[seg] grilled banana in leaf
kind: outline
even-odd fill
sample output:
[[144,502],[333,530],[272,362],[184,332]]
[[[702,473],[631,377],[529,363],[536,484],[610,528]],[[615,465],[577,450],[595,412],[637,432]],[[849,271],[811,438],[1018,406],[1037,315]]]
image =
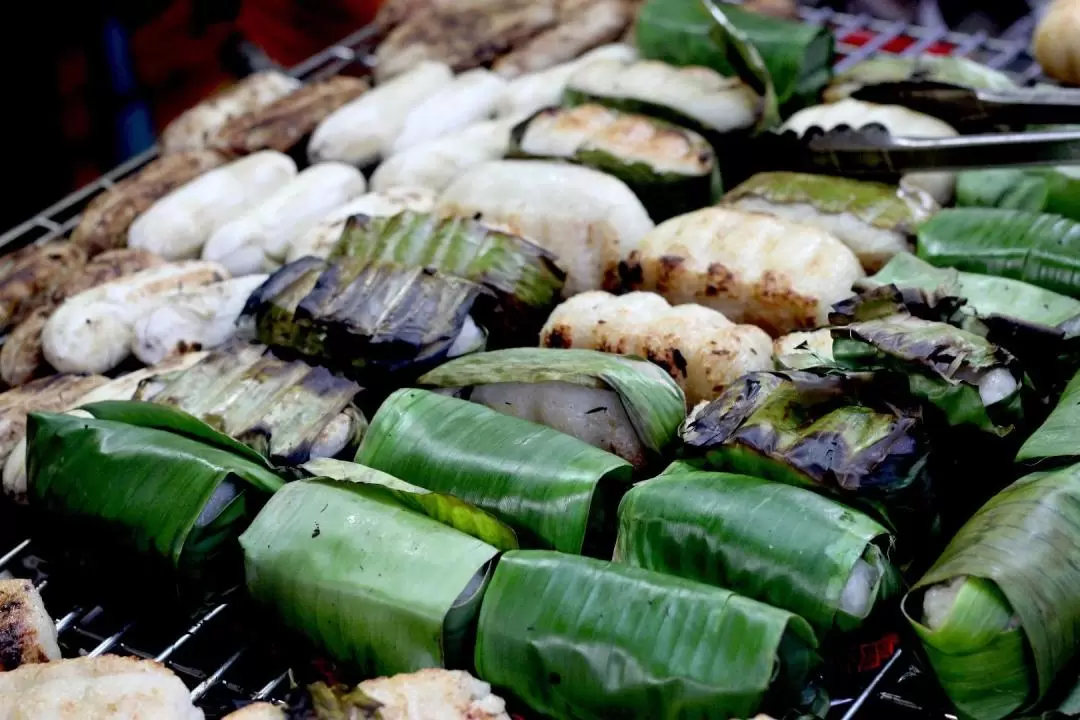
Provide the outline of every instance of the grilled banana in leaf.
[[600,59],[583,65],[570,77],[564,96],[564,103],[570,105],[597,103],[628,112],[650,115],[696,131],[713,141],[729,133],[748,130],[755,124],[761,100],[750,87],[737,77],[727,77],[707,67],[678,67],[654,60],[642,60],[634,62]]
[[685,401],[682,392],[667,374],[651,363],[587,350],[515,348],[506,350],[475,354],[449,361],[418,379],[420,385],[447,389],[461,397],[503,413],[551,427],[625,459],[639,468],[664,454],[674,440],[685,415]]
[[49,615],[38,591],[30,581],[23,579],[0,579],[0,673],[5,673],[23,665],[52,662],[60,659],[61,655],[57,637],[57,629]]
[[445,218],[406,210],[388,218],[356,214],[347,220],[340,239],[329,257],[331,263],[346,259],[395,264],[411,267],[432,267],[441,272],[482,284],[492,290],[499,300],[495,312],[477,317],[497,345],[535,344],[538,331],[551,308],[558,302],[565,278],[552,253],[519,236],[490,228],[479,222],[456,217]]
[[845,243],[855,253],[867,272],[874,272],[886,264],[894,255],[911,250],[915,229],[939,209],[929,194],[913,188],[901,189],[878,183],[824,176],[785,172],[758,173],[723,196],[723,204],[742,211],[761,213],[816,226],[831,233]]
[[711,204],[720,192],[720,177],[715,153],[705,138],[692,131],[647,116],[625,113],[595,104],[586,104],[571,108],[554,108],[543,110],[521,123],[514,129],[510,157],[565,160],[597,169],[621,179],[639,198],[654,221],[660,221]]

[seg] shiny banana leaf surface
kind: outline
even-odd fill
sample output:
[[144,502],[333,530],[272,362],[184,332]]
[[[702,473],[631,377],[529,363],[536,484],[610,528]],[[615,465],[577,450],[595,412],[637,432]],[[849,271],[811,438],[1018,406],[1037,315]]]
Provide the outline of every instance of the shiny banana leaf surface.
[[1010,209],[1040,213],[1056,214],[1073,220],[1080,220],[1080,174],[1072,167],[1056,168],[1033,168],[976,170],[960,173],[957,180],[956,203],[958,207],[984,207]]
[[614,561],[715,585],[794,613],[807,620],[822,637],[834,630],[847,631],[861,624],[870,613],[853,613],[842,597],[860,559],[870,566],[874,579],[869,582],[867,612],[898,589],[898,576],[886,558],[893,542],[888,530],[868,516],[808,490],[749,476],[696,470],[685,463],[676,463],[660,476],[637,485],[624,497],[619,509],[619,531]]
[[[821,90],[830,79],[836,40],[827,28],[763,15],[723,4],[723,13],[730,22],[760,54],[769,72],[780,105],[784,107],[785,114],[806,105],[815,104]],[[697,65],[710,67],[726,75],[740,75],[740,70],[713,34],[714,20],[699,0],[649,0],[640,8],[635,33],[636,44],[643,57],[680,65]]]
[[1044,423],[1025,441],[1017,456],[1019,462],[1031,462],[1080,457],[1080,372],[1069,381],[1054,409]]
[[283,481],[259,455],[193,418],[174,410],[133,402],[114,402],[89,405],[84,410],[98,417],[57,414],[30,414],[28,424],[27,466],[30,502],[53,518],[55,534],[80,547],[100,540],[129,553],[155,570],[178,571],[182,576],[200,578],[214,562],[229,555],[236,538],[247,527],[267,496],[283,486]]
[[343,448],[357,447],[367,421],[351,402],[361,389],[359,385],[324,368],[310,365],[300,360],[286,361],[278,358],[261,345],[235,342],[211,352],[205,359],[188,370],[164,376],[142,386],[135,397],[161,405],[177,408],[201,419],[280,464],[298,464],[315,457],[338,454]]
[[804,620],[789,613],[712,586],[628,566],[545,551],[515,551],[502,556],[481,609],[475,657],[477,672],[498,690],[513,694],[538,714],[555,718],[599,719],[617,717],[650,719],[751,717],[768,699],[781,703],[801,691],[809,670],[817,663],[814,635]]
[[485,285],[494,291],[500,300],[497,317],[487,324],[495,337],[502,334],[507,342],[521,337],[531,344],[535,343],[535,336],[550,310],[559,301],[566,274],[557,264],[553,254],[520,236],[492,228],[468,218],[442,217],[407,210],[389,217],[354,215],[347,221],[341,237],[330,255],[331,262],[349,258],[381,263],[393,263],[408,267],[433,267],[444,273]]
[[452,495],[489,512],[515,529],[523,546],[609,556],[614,539],[614,515],[617,502],[631,480],[632,466],[620,458],[547,427],[505,415],[476,404],[423,390],[409,389],[393,392],[376,414],[355,458],[356,462],[377,469],[427,489]]
[[517,536],[512,529],[488,513],[449,494],[433,492],[406,482],[378,470],[354,463],[324,458],[310,461],[300,467],[314,477],[323,477],[338,481],[355,483],[364,486],[365,491],[374,496],[387,496],[408,509],[425,515],[447,526],[483,541],[501,551],[518,549]]
[[247,589],[256,601],[270,610],[287,627],[305,637],[334,658],[370,676],[413,671],[428,667],[468,667],[471,649],[466,639],[477,614],[496,548],[403,506],[380,488],[364,483],[317,478],[293,482],[275,494],[242,537]]
[[910,394],[939,409],[951,426],[969,425],[996,435],[1008,435],[1022,418],[1021,391],[1023,387],[1023,373],[1013,357],[981,336],[946,323],[933,321],[902,314],[848,324],[833,329],[833,355],[838,365],[853,370],[887,370],[905,376]]
[[953,267],[962,271],[982,273],[1020,280],[1072,297],[1080,296],[1080,225],[1062,216],[998,208],[956,208],[940,212],[920,227],[918,234],[918,256],[939,267]]
[[[916,584],[903,603],[906,615],[922,641],[933,668],[947,694],[964,715],[981,720],[997,720],[1032,705],[1045,695],[1057,675],[1075,655],[1080,642],[1080,568],[1074,560],[1080,536],[1080,465],[1055,472],[1033,474],[1019,480],[991,499],[964,525],[931,569]],[[927,626],[918,605],[928,587],[970,577],[982,582],[970,583],[956,596],[948,624],[935,630]]]
[[515,348],[470,355],[447,362],[418,379],[420,385],[447,388],[467,387],[500,383],[523,383],[532,384],[556,382],[587,387],[613,390],[618,396],[640,439],[650,450],[659,455],[665,451],[677,437],[679,426],[685,418],[685,399],[680,388],[663,369],[653,363],[613,354],[581,349]]

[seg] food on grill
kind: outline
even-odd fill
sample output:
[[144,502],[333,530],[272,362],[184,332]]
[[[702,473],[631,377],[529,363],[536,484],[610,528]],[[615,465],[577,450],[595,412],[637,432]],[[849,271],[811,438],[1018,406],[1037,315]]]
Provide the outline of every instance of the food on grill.
[[255,702],[225,716],[224,720],[289,720],[284,708],[271,703],[261,702]]
[[831,330],[826,328],[813,331],[801,331],[787,334],[773,341],[773,353],[778,370],[788,369],[799,370],[833,365],[832,347],[833,339]]
[[[720,6],[730,25],[740,32],[759,53],[771,75],[778,101],[787,108],[794,109],[817,102],[821,88],[828,82],[834,57],[834,37],[827,27],[803,22],[790,22],[773,17],[763,17],[763,13],[772,15],[777,8],[787,11],[793,4],[784,0],[767,0],[766,2],[744,3],[742,9],[725,3]],[[733,67],[724,45],[710,37],[715,22],[703,3],[693,0],[650,0],[642,5],[635,28],[635,41],[643,57],[682,66],[703,66],[713,68],[725,74],[736,75],[739,68]]]
[[[377,411],[356,455],[355,461],[433,491],[449,493],[494,515],[516,531],[524,547],[548,548],[575,554],[610,555],[614,532],[611,519],[618,496],[631,480],[632,466],[622,459],[555,430],[494,411],[480,405],[424,390],[407,389],[394,392]],[[416,443],[398,442],[401,436],[425,439]]]
[[766,214],[792,221],[813,225],[829,232],[842,241],[855,253],[865,270],[873,272],[881,268],[897,253],[909,251],[916,228],[937,210],[936,203],[925,193],[914,188],[901,189],[878,183],[798,173],[770,172],[757,174],[723,196],[723,204],[742,211]]
[[1076,249],[1080,247],[1080,224],[1060,216],[1005,209],[977,208],[958,208],[944,211],[919,229],[918,256],[934,265],[954,267],[962,271],[977,272],[1020,280],[1069,296],[1080,296],[1080,262]]
[[145,250],[129,249],[118,249],[104,252],[91,259],[85,266],[74,271],[58,284],[42,305],[35,310],[9,333],[0,350],[0,376],[9,386],[17,386],[47,371],[48,366],[43,355],[42,336],[46,322],[60,305],[68,298],[87,290],[159,265],[164,261]]
[[0,331],[22,322],[38,307],[46,303],[54,289],[63,285],[72,274],[78,272],[87,262],[86,252],[75,244],[67,241],[47,243],[33,248],[19,257],[0,278]]
[[855,254],[832,234],[813,226],[722,207],[711,207],[670,219],[655,228],[626,253],[618,271],[627,287],[658,292],[673,304],[696,303],[718,310],[733,321],[753,323],[775,334],[826,325],[831,305],[849,296],[852,284],[864,274]]
[[516,348],[475,354],[453,360],[418,378],[419,385],[446,389],[457,396],[505,414],[545,425],[621,457],[641,469],[662,456],[669,450],[685,415],[685,399],[678,387],[662,370],[650,363],[587,350],[570,350]]
[[515,160],[505,160],[480,165],[460,176],[442,194],[436,209],[441,214],[470,218],[508,231],[529,239],[555,255],[559,266],[568,273],[564,293],[568,296],[587,290],[594,290],[616,281],[618,261],[638,245],[642,237],[653,228],[653,223],[639,200],[622,181],[593,169],[552,162]]
[[411,111],[437,92],[450,85],[454,80],[452,70],[441,62],[424,62],[402,75],[376,87],[327,116],[314,130],[308,148],[308,156],[311,162],[338,161],[364,168],[377,161],[400,134]]
[[[87,552],[120,551],[128,561],[144,565],[149,577],[161,572],[175,588],[176,578],[226,585],[235,579],[235,540],[248,526],[267,496],[285,484],[261,455],[189,415],[167,407],[141,402],[103,402],[83,406],[80,416],[37,412],[30,414],[26,436],[29,503],[56,518],[58,527],[51,541],[70,550],[82,549]],[[105,536],[92,530],[103,526],[110,528]]]
[[304,170],[286,184],[239,216],[215,230],[202,250],[203,259],[220,262],[233,276],[272,271],[283,265],[288,247],[330,212],[364,193],[367,184],[364,177],[355,167],[339,163],[319,163]]
[[247,154],[268,149],[289,153],[308,137],[318,124],[337,109],[360,96],[368,89],[367,83],[357,78],[341,76],[306,84],[266,106],[233,118],[222,126],[209,140],[208,144],[234,154]]
[[455,131],[462,129],[473,123],[488,119],[493,115],[507,83],[499,76],[481,67],[459,74],[448,84],[438,89],[407,113],[399,133],[383,147],[383,156],[388,157],[425,142],[437,139]]
[[108,379],[99,375],[79,375],[57,374],[34,381],[0,394],[0,458],[6,460],[26,433],[27,414],[31,412],[58,412],[67,409],[73,401],[97,387],[106,383]]
[[174,356],[205,349],[212,349],[225,343],[236,335],[236,323],[250,296],[269,277],[263,274],[235,278],[207,285],[197,289],[169,295],[147,304],[147,308],[133,325],[131,352],[142,363],[152,365]]
[[1077,35],[1080,31],[1080,5],[1074,0],[1052,0],[1049,6],[1035,30],[1032,51],[1036,59],[1049,76],[1063,83],[1074,85],[1080,84],[1080,57],[1075,42]]
[[597,103],[622,110],[654,116],[701,133],[712,140],[727,133],[749,129],[756,122],[760,99],[750,87],[737,77],[726,77],[707,67],[678,67],[654,60],[627,62],[611,59],[600,59],[581,65],[569,79],[564,96],[566,104]]
[[328,256],[340,239],[348,219],[356,214],[374,217],[392,216],[406,210],[422,213],[429,212],[435,207],[436,193],[428,188],[401,186],[364,194],[329,213],[291,244],[287,253],[286,262],[290,263],[308,256],[324,258]]
[[345,224],[340,239],[329,256],[332,263],[345,258],[415,267],[428,267],[484,285],[495,294],[498,304],[493,312],[485,312],[479,319],[494,343],[502,345],[510,343],[533,345],[540,327],[559,298],[566,276],[558,267],[552,254],[519,236],[490,228],[481,223],[462,218],[444,218],[406,210],[391,217],[352,216]]
[[271,196],[297,175],[296,164],[291,158],[275,151],[261,151],[206,173],[162,198],[132,223],[128,236],[128,246],[145,249],[169,260],[197,258],[204,245],[218,228],[241,216],[250,209]]
[[155,305],[170,295],[206,286],[226,279],[229,275],[219,264],[203,261],[183,261],[154,267],[85,291],[67,299],[47,321],[42,333],[43,354],[50,365],[61,372],[105,372],[114,368],[130,354],[134,338],[135,324]]
[[689,406],[711,399],[745,373],[770,368],[772,363],[771,342],[769,336],[757,326],[733,323],[719,312],[694,304],[671,306],[661,296],[651,293],[635,292],[620,296],[598,291],[579,294],[563,302],[550,316],[541,333],[541,345],[546,347],[590,349],[645,358],[665,369],[684,392]]
[[477,633],[476,668],[479,676],[525,702],[537,714],[559,717],[672,717],[726,718],[751,716],[767,701],[785,708],[803,689],[807,676],[818,661],[813,631],[801,617],[716,587],[625,565],[543,551],[512,551],[501,557],[485,596]]
[[210,147],[217,133],[233,119],[262,109],[301,87],[301,82],[275,70],[253,74],[230,88],[202,102],[186,111],[170,123],[161,134],[161,145],[166,153]]
[[964,171],[958,175],[956,201],[957,207],[995,207],[1061,215],[1074,220],[1080,220],[1080,170],[1074,166],[1061,166],[1048,168],[993,169]]
[[965,716],[998,720],[1035,703],[1046,694],[1052,681],[1077,651],[1075,592],[1080,583],[1080,574],[1071,559],[1077,531],[1076,512],[1080,481],[1077,465],[1056,471],[1045,471],[1023,477],[992,498],[962,527],[931,569],[914,586],[904,600],[903,609],[924,647],[931,665],[950,700]]
[[254,449],[276,463],[293,464],[305,462],[312,458],[333,457],[356,447],[367,425],[367,421],[351,401],[361,390],[360,386],[321,367],[314,367],[298,360],[287,361],[277,358],[263,346],[237,341],[212,352],[199,362],[141,383],[133,396],[137,399],[174,407],[200,419]]
[[[873,125],[882,125],[892,136],[901,137],[942,138],[956,136],[956,130],[941,120],[898,105],[877,105],[852,99],[846,99],[835,103],[807,108],[788,118],[782,129],[803,136],[813,127],[828,131],[841,126],[863,128]],[[950,173],[931,173],[922,172],[907,174],[902,181],[928,192],[938,203],[945,204],[953,197],[956,177]]]
[[[107,401],[131,400],[144,382],[152,386],[158,375],[181,371],[201,361],[207,354],[195,352],[174,357],[156,366],[135,371],[111,380],[93,386],[89,391],[82,394],[70,393],[67,397],[68,403],[64,406],[45,408],[50,411],[69,412],[85,404]],[[8,456],[3,465],[2,486],[3,494],[16,503],[26,504],[27,477],[26,472],[26,437],[23,431],[18,442]]]
[[108,720],[118,718],[152,718],[156,720],[203,720],[203,714],[192,702],[188,689],[180,679],[163,665],[150,660],[112,655],[103,655],[96,657],[84,657],[24,666],[14,671],[0,674],[0,718],[7,720],[30,718],[37,720]]
[[56,628],[46,609],[39,592],[30,581],[21,579],[0,579],[0,673],[13,670],[23,665],[55,661],[60,659]]
[[83,210],[79,223],[71,234],[71,241],[85,250],[90,258],[104,251],[127,246],[129,228],[136,218],[162,198],[206,172],[219,167],[226,162],[225,156],[214,150],[194,150],[167,154],[153,161],[137,173],[101,193]]
[[[370,676],[465,664],[472,654],[467,630],[475,620],[497,548],[411,508],[397,499],[393,490],[406,484],[369,468],[357,468],[360,479],[338,480],[325,477],[290,482],[272,496],[239,541],[243,549],[248,593],[287,627],[302,634],[333,659],[348,663]],[[479,520],[475,510],[463,505],[455,516],[464,522],[466,513]]]
[[[893,523],[905,530],[926,532],[935,522],[926,463],[931,446],[917,414],[882,401],[877,407],[859,404],[856,394],[866,380],[836,372],[825,375],[796,371],[748,373],[715,400],[693,412],[682,433],[685,456],[703,458],[710,469],[750,475],[816,491],[869,510],[878,518],[884,509]],[[904,539],[918,543],[918,536]]]
[[433,140],[422,142],[395,154],[380,163],[371,178],[372,190],[389,192],[407,187],[428,189],[435,193],[441,192],[458,177],[474,166],[503,158],[509,150],[511,122],[505,119],[478,122]]
[[415,672],[366,680],[352,690],[342,686],[331,688],[320,682],[309,688],[315,707],[329,720],[352,718],[356,712],[369,713],[380,720],[410,720],[414,718],[429,718],[433,720],[510,720],[503,699],[493,693],[490,685],[473,677],[464,671],[429,668]]
[[531,115],[547,107],[556,106],[561,103],[566,85],[570,78],[577,69],[593,60],[606,59],[629,62],[634,62],[638,58],[636,49],[629,45],[617,43],[599,47],[573,60],[567,61],[546,69],[526,74],[511,80],[505,90],[498,106],[498,117],[517,120]]
[[511,157],[564,160],[591,167],[619,178],[638,196],[654,221],[660,221],[710,204],[719,193],[720,177],[715,153],[707,141],[695,132],[647,116],[624,113],[595,104],[586,104],[571,108],[554,108],[542,110],[514,128]]
[[884,55],[863,60],[833,77],[824,93],[824,101],[837,102],[847,98],[864,87],[885,83],[914,82],[941,83],[970,89],[1008,90],[1016,88],[1016,83],[1005,73],[994,69],[965,57],[938,55],[926,53],[905,58],[894,55]]
[[884,526],[857,511],[809,491],[757,477],[697,470],[684,463],[675,463],[656,479],[637,485],[623,499],[618,510],[619,532],[614,561],[723,587],[796,614],[808,621],[823,639],[830,631],[847,631],[859,626],[899,588],[899,575],[887,558],[894,540]]
[[300,354],[308,359],[372,378],[423,371],[446,359],[483,349],[487,335],[474,318],[477,299],[488,292],[479,284],[427,268],[407,268],[397,265],[373,263],[360,258],[346,258],[328,264],[316,258],[304,258],[283,267],[253,293],[243,314],[254,318],[260,342]]

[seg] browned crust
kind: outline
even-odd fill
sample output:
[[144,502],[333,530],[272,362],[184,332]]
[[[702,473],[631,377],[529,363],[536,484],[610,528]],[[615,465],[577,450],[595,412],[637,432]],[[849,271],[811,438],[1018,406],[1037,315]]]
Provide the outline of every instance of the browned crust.
[[125,246],[128,230],[135,219],[161,198],[204,173],[225,163],[225,156],[213,150],[198,150],[165,155],[152,162],[138,173],[96,197],[83,212],[80,222],[71,235],[71,241],[85,250],[91,258],[104,251]]
[[84,249],[70,242],[62,241],[36,246],[33,252],[27,254],[0,279],[0,327],[5,329],[23,320],[36,308],[48,302],[49,295],[68,277],[85,265],[87,257]]
[[232,154],[247,154],[261,150],[270,149],[286,152],[293,148],[300,140],[310,134],[320,122],[340,107],[362,95],[368,88],[367,83],[357,78],[340,76],[306,85],[263,108],[231,119],[208,141],[211,146]]
[[41,646],[35,609],[31,599],[32,594],[36,592],[32,583],[26,580],[0,580],[0,671],[9,671],[25,664],[48,662],[56,658],[51,658]]

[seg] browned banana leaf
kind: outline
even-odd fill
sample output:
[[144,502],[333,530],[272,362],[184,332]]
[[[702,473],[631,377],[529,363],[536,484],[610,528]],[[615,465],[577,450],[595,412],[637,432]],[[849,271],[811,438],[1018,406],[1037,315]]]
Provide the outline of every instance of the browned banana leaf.
[[223,164],[226,157],[210,149],[167,154],[153,161],[135,175],[122,181],[95,198],[83,212],[80,222],[71,235],[71,241],[84,249],[90,257],[107,250],[125,246],[129,227],[137,217],[164,196],[202,174]]

